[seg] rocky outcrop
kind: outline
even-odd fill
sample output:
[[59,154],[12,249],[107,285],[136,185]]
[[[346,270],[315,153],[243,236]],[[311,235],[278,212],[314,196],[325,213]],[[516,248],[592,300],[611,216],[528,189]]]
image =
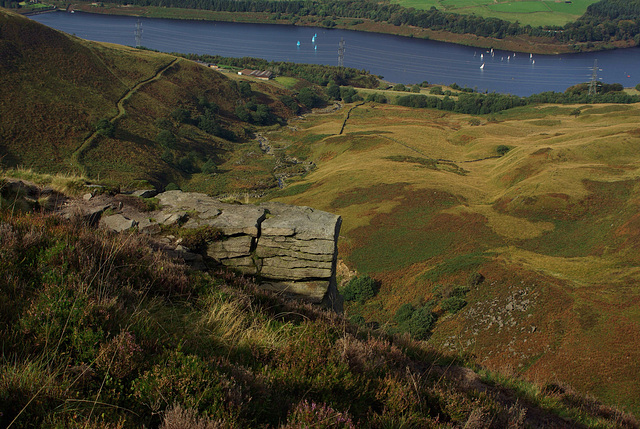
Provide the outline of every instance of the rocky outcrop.
[[335,288],[335,277],[337,254],[337,239],[341,225],[341,218],[336,215],[306,207],[293,206],[280,203],[267,203],[259,205],[269,214],[261,225],[261,234],[256,247],[255,255],[260,265],[259,272],[265,280],[265,287],[306,296],[310,299],[317,301],[322,300],[327,291]]
[[[271,202],[257,205],[245,204],[229,204],[200,193],[190,193],[177,190],[160,193],[150,200],[156,191],[147,190],[126,194],[115,194],[106,188],[87,184],[85,194],[80,198],[68,198],[52,190],[22,180],[8,179],[0,181],[0,207],[11,203],[11,207],[26,211],[38,209],[51,210],[68,219],[74,219],[116,232],[136,230],[154,237],[152,241],[158,249],[185,260],[197,268],[205,268],[208,260],[256,277],[264,288],[302,298],[317,303],[328,300],[334,309],[340,309],[336,284],[337,241],[342,219],[336,215],[311,208]],[[189,248],[175,228],[196,229],[213,226],[222,238],[204,243],[204,253],[200,254]]]
[[160,202],[163,215],[178,217],[185,220],[182,227],[195,229],[206,226],[210,226],[219,230],[223,236],[222,240],[209,243],[206,252],[209,257],[223,265],[234,268],[244,273],[254,275],[259,274],[258,265],[252,256],[256,246],[260,231],[260,226],[266,215],[265,209],[252,205],[227,204],[204,194],[178,191],[168,191],[157,196]]
[[10,178],[0,179],[0,208],[10,208],[21,211],[34,211],[43,210],[50,211],[55,210],[64,205],[67,199],[64,195],[49,187],[42,187],[25,180]]
[[161,205],[161,218],[169,216],[185,218],[182,228],[198,228],[209,225],[221,231],[223,236],[221,240],[208,243],[206,252],[209,257],[221,264],[258,277],[265,288],[284,293],[302,297],[313,302],[321,302],[327,295],[328,291],[335,289],[335,270],[337,254],[336,242],[341,224],[341,217],[307,207],[294,206],[278,203],[265,203],[258,205],[227,204],[203,194],[168,191],[157,196]]

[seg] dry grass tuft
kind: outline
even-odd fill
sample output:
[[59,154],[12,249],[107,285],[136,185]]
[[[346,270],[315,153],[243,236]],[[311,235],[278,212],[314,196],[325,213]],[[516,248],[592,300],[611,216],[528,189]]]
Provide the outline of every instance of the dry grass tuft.
[[178,403],[165,412],[163,421],[159,429],[223,429],[231,427],[218,420],[213,420],[206,417],[199,417],[197,412],[192,409],[183,409]]
[[209,299],[203,312],[201,323],[209,336],[221,342],[226,346],[232,348],[239,348],[243,347],[256,348],[267,350],[275,350],[285,343],[293,326],[289,323],[279,324],[272,320],[260,316],[258,309],[251,307],[251,302],[246,299],[243,301],[241,295],[239,300],[228,301],[214,297]]
[[41,173],[35,171],[29,168],[21,166],[0,171],[0,178],[15,178],[30,181],[37,185],[49,187],[60,193],[71,196],[76,196],[80,194],[84,186],[89,181],[86,177],[78,175],[74,173],[59,173],[55,174]]

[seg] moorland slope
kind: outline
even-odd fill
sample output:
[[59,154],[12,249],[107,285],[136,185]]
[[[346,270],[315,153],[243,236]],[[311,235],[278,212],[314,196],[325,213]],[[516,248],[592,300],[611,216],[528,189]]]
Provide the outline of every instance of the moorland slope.
[[499,377],[485,370],[479,375],[454,356],[446,356],[406,336],[390,337],[353,325],[339,315],[259,289],[250,279],[222,270],[198,273],[154,248],[147,235],[132,233],[115,234],[89,228],[80,220],[66,221],[57,216],[1,209],[0,214],[0,274],[4,280],[0,289],[0,426],[18,428],[127,428],[132,427],[191,428],[287,428],[324,427],[338,428],[431,427],[558,427],[638,427],[633,417],[573,392]]
[[[358,316],[388,334],[404,335],[401,306],[434,322],[418,336],[445,353],[462,353],[471,361],[504,373],[526,377],[550,388],[539,393],[556,397],[549,407],[572,418],[581,412],[607,413],[575,399],[565,382],[608,403],[638,412],[639,313],[638,262],[638,105],[525,106],[491,115],[477,116],[371,103],[303,116],[283,127],[261,128],[260,143],[240,144],[250,123],[239,121],[237,108],[254,126],[260,119],[258,104],[280,117],[292,116],[280,98],[291,93],[280,85],[252,82],[249,86],[193,62],[158,53],[82,41],[0,10],[0,61],[3,92],[0,101],[0,131],[3,168],[23,164],[41,171],[77,170],[124,186],[143,179],[163,188],[169,181],[178,181],[187,189],[214,193],[230,189],[252,192],[275,188],[274,168],[290,165],[300,173],[316,168],[301,181],[270,195],[285,202],[307,205],[341,215],[344,221],[339,247],[347,267],[372,276],[382,285],[377,298],[348,306],[348,316]],[[52,380],[39,419],[53,408],[76,411],[73,389],[79,374],[66,374],[62,368],[95,361],[134,335],[145,343],[132,342],[122,365],[140,348],[159,353],[137,372],[115,377],[106,361],[87,391],[100,397],[103,383],[113,383],[109,403],[126,409],[133,379],[148,408],[133,412],[156,413],[172,405],[152,395],[153,383],[167,382],[162,365],[178,369],[190,361],[198,371],[220,363],[219,359],[203,364],[198,337],[193,337],[193,350],[160,353],[164,343],[145,329],[168,318],[176,333],[167,344],[177,349],[183,321],[198,317],[175,307],[156,307],[158,320],[140,319],[135,332],[115,326],[100,329],[104,317],[139,317],[138,306],[126,307],[152,287],[185,287],[179,269],[176,276],[142,271],[147,287],[122,292],[111,283],[94,291],[81,279],[105,276],[112,259],[96,259],[96,271],[67,272],[73,249],[104,249],[127,244],[94,244],[85,232],[45,219],[7,217],[4,222],[8,243],[3,277],[16,280],[3,299],[13,349],[4,380],[15,380],[7,392],[21,391],[27,402],[41,393],[25,388],[25,376]],[[347,410],[355,391],[345,391],[340,403],[330,399],[334,386],[361,382],[332,353],[323,349],[320,358],[302,343],[300,353],[308,357],[288,369],[314,368],[305,380],[291,380],[291,392],[310,392],[333,409]],[[242,368],[275,368],[276,374],[248,389],[266,399],[289,370],[272,365],[271,357],[289,356],[288,346],[255,346],[249,341],[239,356]],[[290,404],[273,412],[257,407],[258,417],[220,408],[200,409],[197,401],[183,404],[214,416],[278,425],[302,398],[293,394]],[[446,407],[415,411],[423,418],[446,415],[452,425],[470,417],[473,406],[457,414],[455,394],[445,398]],[[192,386],[196,395],[229,387],[227,376],[243,379],[245,372],[230,368],[217,383]],[[17,366],[15,356],[48,356],[52,344],[62,360]],[[367,389],[352,416],[382,422],[364,403],[374,395]],[[399,405],[376,402],[374,410],[396,409],[390,420],[403,417],[414,397]],[[73,297],[80,289],[83,302],[96,303],[95,313],[76,314]],[[288,309],[265,319],[265,333],[297,311]],[[328,363],[341,374],[327,381],[319,362]],[[30,247],[29,223],[46,238]],[[77,327],[68,339],[64,322],[72,313]],[[231,342],[247,336],[253,325],[244,323]],[[398,392],[406,388],[375,384],[373,391]],[[334,349],[339,336],[331,329],[327,341],[317,340]],[[56,311],[41,321],[33,315],[49,306]],[[29,283],[29,269],[37,268],[42,283]],[[153,297],[173,299],[173,290],[159,290]],[[54,287],[61,278],[72,281],[63,291]],[[577,418],[582,424],[595,425],[599,417]],[[251,307],[254,298],[241,297],[242,308]],[[103,309],[121,298],[129,301]],[[538,396],[519,392],[531,402]],[[26,300],[10,312],[17,298]],[[180,384],[166,387],[171,395]],[[503,412],[496,422],[511,418]],[[124,266],[135,257],[124,255]],[[69,423],[73,414],[61,416]],[[565,404],[578,410],[566,412]]]
[[[0,144],[3,167],[24,166],[45,172],[75,171],[93,177],[125,183],[145,180],[162,187],[170,182],[181,183],[196,177],[206,181],[212,169],[202,175],[205,164],[216,165],[246,137],[245,132],[248,122],[275,123],[279,117],[289,117],[293,112],[278,99],[288,90],[255,82],[238,86],[238,76],[227,76],[192,61],[150,51],[86,41],[54,30],[0,8],[0,59],[2,95],[0,99]],[[237,117],[238,107],[250,112],[243,122]]]
[[566,382],[607,402],[621,404],[638,413],[640,345],[638,243],[639,179],[638,160],[640,107],[636,105],[544,105],[515,108],[494,115],[474,117],[455,113],[367,103],[352,110],[341,135],[347,112],[297,120],[294,127],[269,136],[275,149],[279,147],[317,164],[317,170],[275,196],[281,201],[318,207],[341,215],[344,219],[339,250],[348,267],[381,281],[379,296],[364,303],[353,303],[346,311],[398,331],[403,329],[400,307],[418,309],[427,305],[438,319],[428,341],[446,350],[474,355],[483,365],[538,380]]

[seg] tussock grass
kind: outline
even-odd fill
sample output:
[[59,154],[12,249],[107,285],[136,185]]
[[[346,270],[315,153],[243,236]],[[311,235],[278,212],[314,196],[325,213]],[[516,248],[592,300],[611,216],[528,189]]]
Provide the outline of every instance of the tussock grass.
[[223,300],[215,297],[209,297],[202,314],[201,324],[209,336],[229,348],[259,347],[265,350],[274,350],[279,348],[288,340],[292,325],[287,323],[279,324],[267,319],[262,318],[260,314],[249,307],[242,305],[242,301]]
[[64,173],[50,174],[37,172],[30,168],[24,167],[17,167],[0,170],[0,177],[21,179],[29,181],[41,186],[49,187],[56,191],[67,195],[76,196],[82,191],[84,186],[88,181],[87,177],[80,176],[74,173]]
[[3,356],[0,362],[0,401],[3,405],[2,421],[8,426],[19,420],[22,414],[26,411],[40,413],[53,405],[58,404],[66,395],[66,390],[69,385],[61,371],[52,368],[46,357],[30,360],[25,360]]
[[504,371],[490,371],[483,369],[479,371],[480,379],[489,384],[507,386],[515,391],[520,398],[536,405],[542,409],[584,425],[588,427],[607,428],[633,428],[638,427],[639,421],[632,415],[598,403],[591,397],[580,397],[574,389],[567,385],[551,383],[546,385],[535,383],[525,382]]

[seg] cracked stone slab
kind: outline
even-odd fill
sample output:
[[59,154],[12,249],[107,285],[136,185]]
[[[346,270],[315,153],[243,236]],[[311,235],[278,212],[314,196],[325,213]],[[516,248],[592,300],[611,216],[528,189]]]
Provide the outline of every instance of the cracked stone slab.
[[245,234],[254,237],[258,237],[260,225],[266,215],[265,210],[256,206],[248,205],[238,205],[224,204],[221,214],[217,217],[208,221],[207,224],[219,229],[224,235],[234,235]]
[[256,248],[256,256],[262,258],[279,257],[277,256],[289,257],[308,261],[327,262],[332,262],[334,258],[333,252],[329,253],[310,253],[298,251],[294,248],[293,249],[284,247],[270,247],[262,245]]
[[251,257],[241,257],[237,258],[224,259],[219,262],[228,267],[236,269],[241,272],[245,274],[249,274],[254,275],[258,273],[257,269]]
[[262,234],[266,236],[295,236],[299,239],[304,240],[318,239],[335,240],[341,224],[341,217],[330,213],[303,206],[293,206],[276,202],[261,203],[260,206],[267,210],[270,215],[262,224]]
[[100,220],[100,225],[106,228],[115,232],[121,232],[129,229],[137,225],[137,223],[135,220],[127,218],[120,214],[113,214],[115,215],[105,216]]
[[289,257],[273,257],[271,258],[264,258],[262,261],[263,269],[264,271],[264,267],[274,267],[287,269],[300,268],[308,268],[331,269],[333,265],[331,261],[327,261],[323,262],[319,261],[312,261],[301,259]]
[[274,266],[264,266],[263,264],[260,274],[265,277],[272,279],[294,280],[313,279],[329,279],[332,274],[331,268],[317,268],[309,267],[289,268],[285,268]]
[[336,251],[336,246],[335,239],[328,240],[324,239],[300,240],[295,237],[267,236],[263,234],[258,243],[258,248],[267,247],[265,248],[285,249],[292,250],[297,252],[313,254],[332,254]]
[[219,229],[223,234],[228,236],[244,234],[258,237],[260,224],[265,217],[265,209],[252,205],[227,204],[201,193],[184,192],[176,190],[162,193],[157,195],[164,212],[170,212],[181,211],[187,214],[189,219],[183,227],[190,228],[196,228],[204,226],[211,226]]
[[209,243],[207,250],[207,254],[214,259],[219,261],[223,259],[235,258],[243,256],[249,256],[250,254],[254,239],[253,237],[246,235],[230,237],[228,239]]

